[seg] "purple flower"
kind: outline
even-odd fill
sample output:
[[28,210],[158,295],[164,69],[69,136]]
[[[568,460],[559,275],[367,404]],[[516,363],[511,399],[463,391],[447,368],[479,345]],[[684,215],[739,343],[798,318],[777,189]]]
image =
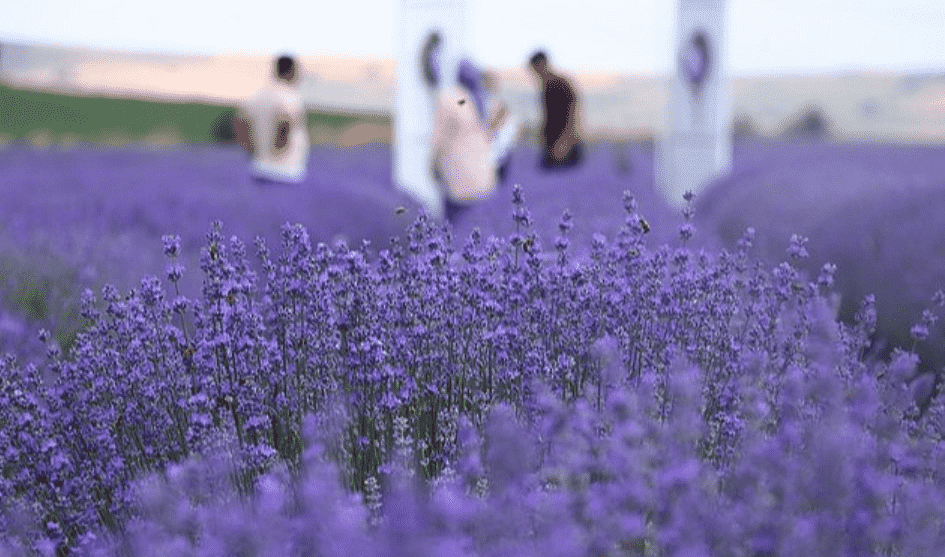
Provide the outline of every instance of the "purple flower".
[[945,291],[941,290],[937,290],[934,295],[932,299],[934,303],[940,307],[945,307]]
[[927,339],[929,334],[929,328],[924,324],[915,324],[910,330],[910,334],[913,339],[917,341],[922,341]]
[[807,258],[809,255],[805,246],[808,240],[807,238],[799,235],[793,234],[790,240],[790,245],[787,251],[788,255],[793,259],[798,260]]
[[179,255],[181,238],[176,235],[164,235],[162,238],[164,249],[164,254],[168,257],[175,258]]
[[818,276],[817,285],[823,288],[830,288],[834,282],[834,277],[836,270],[836,266],[831,263],[825,263],[822,268]]

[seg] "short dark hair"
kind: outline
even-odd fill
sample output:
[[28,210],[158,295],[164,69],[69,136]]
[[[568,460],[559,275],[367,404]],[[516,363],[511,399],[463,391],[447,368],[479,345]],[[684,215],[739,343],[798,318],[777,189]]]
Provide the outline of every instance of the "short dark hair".
[[530,59],[530,65],[535,66],[542,62],[547,62],[547,56],[545,52],[541,50],[539,50],[532,55]]
[[277,72],[280,77],[284,77],[294,70],[296,66],[295,60],[291,56],[285,55],[281,55],[278,59],[276,63]]

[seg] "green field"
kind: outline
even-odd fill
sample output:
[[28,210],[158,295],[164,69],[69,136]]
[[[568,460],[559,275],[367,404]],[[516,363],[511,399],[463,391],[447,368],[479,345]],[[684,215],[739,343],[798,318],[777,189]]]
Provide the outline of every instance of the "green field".
[[[77,96],[9,87],[0,83],[0,136],[8,140],[27,139],[39,129],[59,138],[67,137],[76,142],[101,143],[120,143],[146,141],[160,133],[165,142],[199,143],[221,141],[232,141],[231,121],[236,109],[235,105],[220,105],[196,102],[171,102],[126,98],[113,98],[98,96]],[[351,126],[362,122],[389,125],[390,118],[383,116],[368,116],[320,111],[308,111],[308,124],[310,132],[338,133]]]

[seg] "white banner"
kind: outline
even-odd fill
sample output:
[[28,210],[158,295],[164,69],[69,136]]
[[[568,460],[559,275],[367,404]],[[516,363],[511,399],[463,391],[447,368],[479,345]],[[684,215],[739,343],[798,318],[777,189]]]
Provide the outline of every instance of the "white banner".
[[684,206],[683,194],[687,191],[697,192],[713,179],[728,172],[731,167],[732,150],[730,132],[732,105],[728,71],[725,66],[726,54],[725,0],[680,0],[676,40],[673,45],[675,68],[670,84],[670,96],[667,134],[658,152],[657,179],[660,188],[669,203],[676,207]]
[[[444,208],[441,193],[434,181],[429,163],[430,139],[438,90],[455,85],[459,59],[465,52],[466,0],[403,0],[400,18],[397,51],[397,75],[395,83],[393,130],[393,178],[398,187],[424,205],[429,216],[442,216]],[[422,55],[433,33],[439,36],[438,56],[439,84],[431,84],[425,77]]]

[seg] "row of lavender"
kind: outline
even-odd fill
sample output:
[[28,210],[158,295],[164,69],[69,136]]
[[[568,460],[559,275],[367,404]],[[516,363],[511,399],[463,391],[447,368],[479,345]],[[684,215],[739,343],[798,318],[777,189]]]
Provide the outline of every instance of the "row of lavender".
[[[0,151],[0,293],[0,312],[30,319],[29,328],[47,327],[68,354],[75,333],[82,327],[79,295],[85,287],[98,292],[106,280],[123,290],[134,287],[144,274],[161,274],[163,263],[159,248],[161,235],[171,230],[182,236],[182,261],[193,269],[199,267],[199,252],[207,227],[213,218],[224,220],[230,233],[249,239],[261,235],[273,245],[280,241],[280,226],[287,221],[303,223],[315,242],[331,243],[340,236],[353,245],[366,238],[376,246],[385,246],[391,236],[400,236],[416,215],[416,205],[391,184],[391,153],[385,145],[348,149],[321,147],[312,150],[308,179],[298,186],[261,186],[250,180],[244,154],[238,148],[198,146],[154,152],[128,147],[105,150],[88,147],[43,151],[17,146]],[[661,201],[648,182],[652,180],[650,157],[629,145],[602,145],[590,149],[584,166],[566,172],[549,174],[538,167],[537,149],[523,145],[513,151],[508,181],[530,185],[537,229],[549,242],[561,211],[568,207],[576,217],[572,235],[582,248],[596,231],[614,233],[620,222],[619,196],[624,189],[631,189],[655,226],[652,237],[674,228],[680,217],[673,212],[672,223],[661,227]],[[504,189],[492,199],[472,209],[457,226],[458,236],[466,237],[475,225],[486,235],[507,235],[510,194]],[[633,173],[614,174],[611,147],[634,161]],[[200,295],[200,273],[185,274],[179,288],[190,297]]]
[[[419,217],[404,239],[374,254],[342,244],[312,246],[303,226],[284,227],[282,254],[274,260],[258,241],[256,267],[238,239],[225,240],[216,224],[200,257],[205,284],[200,300],[178,294],[180,242],[175,236],[164,239],[172,296],[151,276],[127,296],[107,287],[98,302],[89,292],[81,310],[89,324],[66,359],[51,344],[49,368],[60,380],[46,388],[37,368],[3,360],[0,445],[5,447],[0,497],[7,505],[3,528],[36,546],[99,554],[282,555],[346,554],[553,555],[934,555],[944,540],[939,504],[944,494],[940,428],[945,410],[938,400],[919,420],[905,381],[917,366],[914,355],[898,352],[889,364],[865,356],[877,315],[867,297],[853,327],[836,324],[824,298],[834,280],[829,266],[809,283],[787,262],[769,271],[749,258],[752,234],[747,232],[735,254],[694,252],[686,247],[695,230],[689,221],[679,228],[679,247],[647,248],[648,225],[630,195],[624,198],[625,225],[615,239],[595,235],[587,260],[572,260],[567,213],[561,220],[553,251],[543,250],[517,186],[513,191],[515,233],[504,239],[473,233],[457,253],[449,233]],[[803,238],[794,238],[787,252],[795,263],[807,257]],[[139,480],[168,466],[168,486]],[[174,465],[218,450],[222,459]],[[399,489],[397,480],[416,475],[415,489]]]
[[748,152],[755,162],[742,158],[742,167],[710,187],[697,199],[697,223],[704,239],[718,238],[724,246],[734,246],[747,225],[757,227],[756,254],[771,265],[780,260],[784,246],[795,233],[809,238],[810,257],[799,263],[799,270],[815,275],[827,261],[837,266],[838,318],[850,324],[864,296],[874,294],[878,313],[876,348],[887,359],[894,348],[916,349],[921,361],[916,379],[937,388],[945,368],[945,335],[940,327],[927,332],[927,341],[915,346],[912,331],[935,292],[945,287],[945,229],[941,225],[941,216],[945,210],[945,149],[941,146],[910,146],[841,144],[826,146],[812,143],[787,149],[782,146],[758,144]]

